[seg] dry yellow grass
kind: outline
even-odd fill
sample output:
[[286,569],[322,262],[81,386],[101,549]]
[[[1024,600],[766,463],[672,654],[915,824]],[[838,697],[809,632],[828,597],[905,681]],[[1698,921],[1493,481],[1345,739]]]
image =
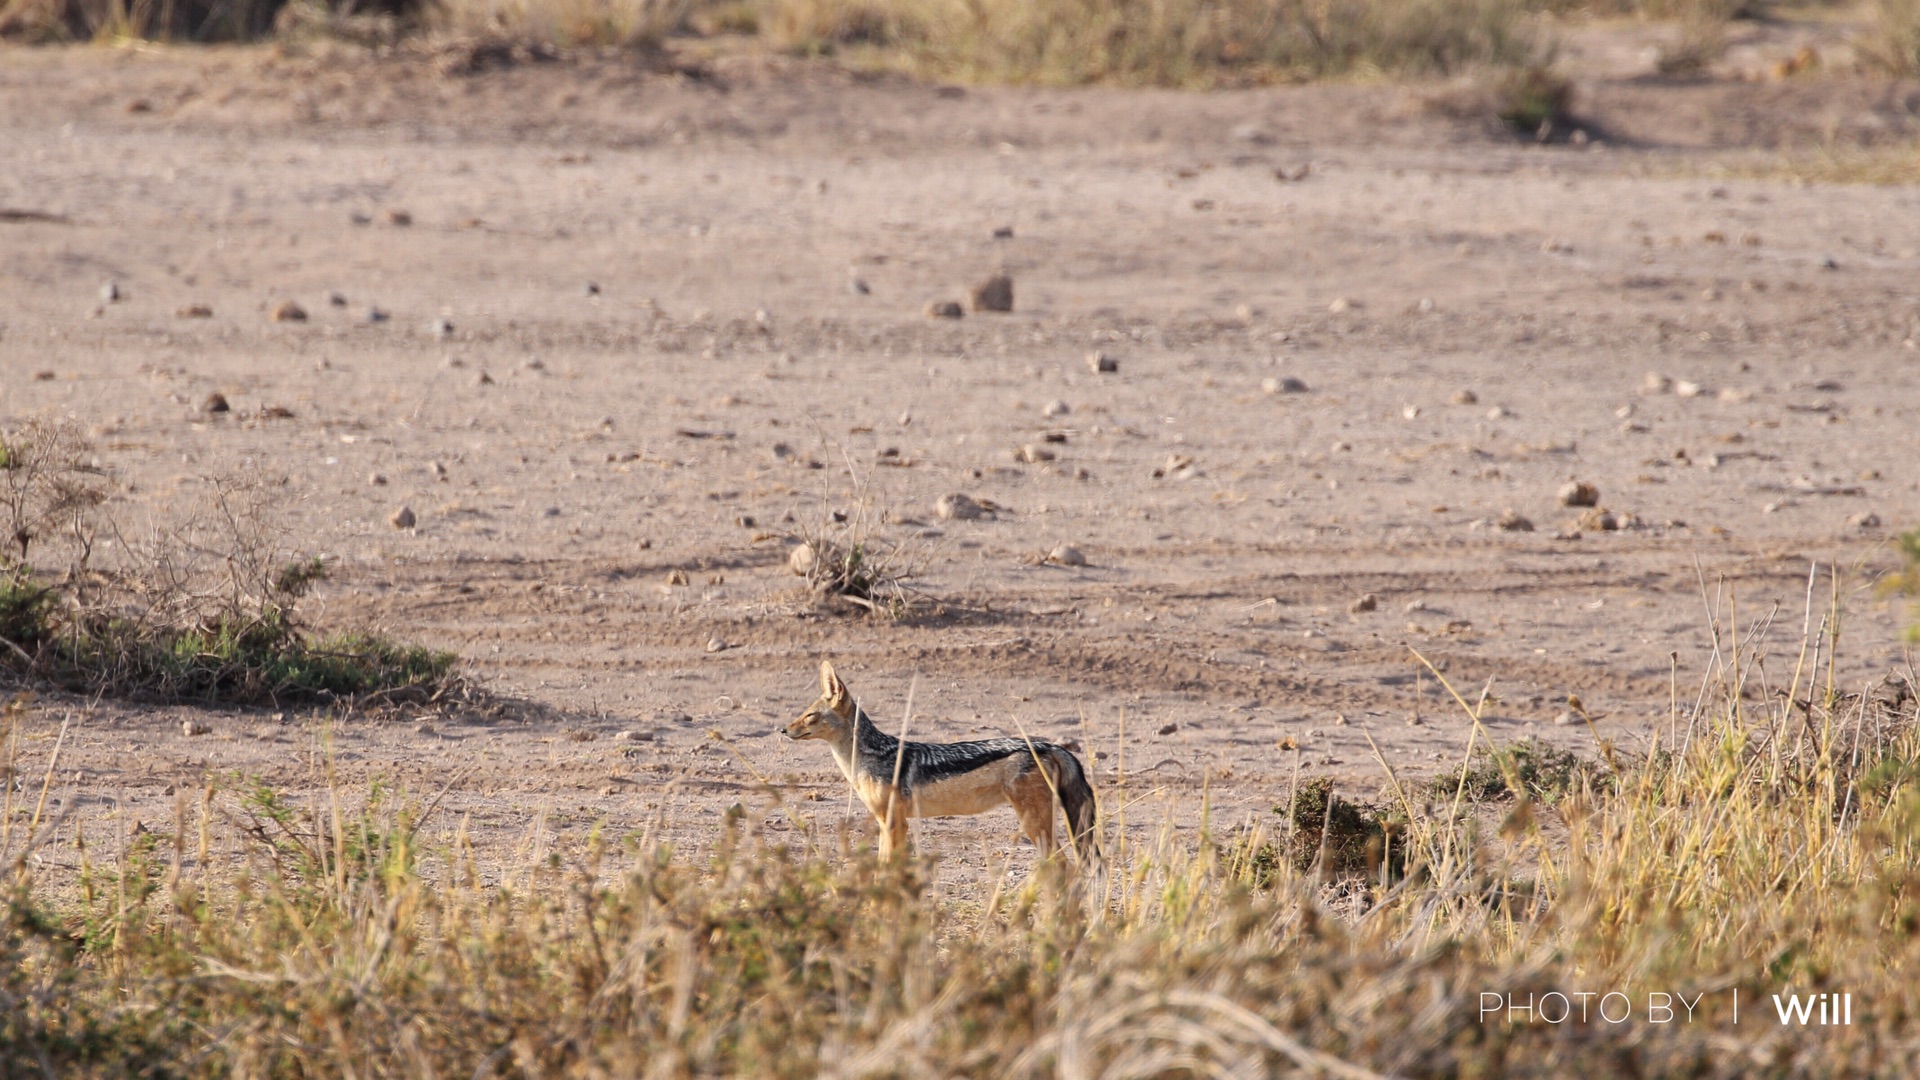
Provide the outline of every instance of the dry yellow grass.
[[1100,82],[1133,85],[1184,86],[1344,76],[1357,73],[1444,74],[1477,66],[1531,63],[1544,56],[1544,44],[1519,0],[1019,0],[770,0],[759,26],[776,45],[800,52],[822,52],[853,46],[891,55],[919,71],[971,79],[1066,84]]
[[1870,28],[1857,42],[1866,61],[1890,74],[1908,78],[1920,73],[1920,0],[1874,0],[1871,6],[1873,17]]
[[[170,1075],[1285,1075],[1901,1075],[1920,1065],[1920,748],[1909,709],[1892,714],[1829,683],[1838,621],[1811,606],[1799,651],[1768,657],[1761,626],[1716,625],[1714,667],[1646,747],[1598,746],[1594,776],[1553,806],[1518,798],[1476,809],[1444,782],[1424,796],[1395,776],[1377,813],[1396,819],[1404,871],[1325,880],[1294,868],[1285,820],[1214,830],[1196,845],[1164,828],[1143,843],[1110,833],[1111,876],[1086,889],[1051,871],[977,895],[938,895],[912,866],[891,871],[836,842],[822,821],[777,802],[727,819],[711,856],[693,860],[640,836],[560,857],[534,844],[504,876],[485,880],[462,829],[429,829],[433,806],[387,792],[316,791],[303,802],[233,782],[182,795],[172,826],[133,836],[74,838],[50,823],[48,792],[59,793],[57,753],[29,776],[12,771],[28,727],[51,725],[21,706],[7,712],[4,852],[10,870],[0,960],[0,1072],[112,1077],[133,1060]],[[1485,1002],[1621,992],[1631,1021],[1510,1022]],[[1852,993],[1852,1025],[1782,1025],[1772,1017],[1771,994]],[[35,874],[48,858],[79,866],[77,883],[57,897]],[[1154,793],[1109,789],[1112,816],[1138,820]],[[1460,776],[1486,744],[1475,701],[1460,700],[1472,733]],[[1657,1023],[1656,1006],[1686,1000],[1686,1022]],[[759,822],[785,816],[784,845]]]
[[501,38],[567,47],[587,45],[635,48],[655,47],[669,33],[683,24],[693,6],[692,0],[436,0],[426,10],[426,25],[436,30],[457,35]]

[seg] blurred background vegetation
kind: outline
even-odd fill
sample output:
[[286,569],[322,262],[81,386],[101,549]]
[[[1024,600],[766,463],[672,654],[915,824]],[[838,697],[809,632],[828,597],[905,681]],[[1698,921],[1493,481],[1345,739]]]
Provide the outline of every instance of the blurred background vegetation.
[[0,37],[25,42],[123,41],[226,42],[323,37],[377,44],[418,37],[455,36],[563,48],[658,49],[675,40],[757,44],[792,55],[844,55],[857,61],[947,77],[989,81],[1206,87],[1345,77],[1451,75],[1468,69],[1540,69],[1552,62],[1556,29],[1599,20],[1656,20],[1679,25],[1678,41],[1663,55],[1662,70],[1684,75],[1711,61],[1735,20],[1844,18],[1856,26],[1854,51],[1861,66],[1901,76],[1920,70],[1920,0],[1778,3],[1761,0],[0,0]]

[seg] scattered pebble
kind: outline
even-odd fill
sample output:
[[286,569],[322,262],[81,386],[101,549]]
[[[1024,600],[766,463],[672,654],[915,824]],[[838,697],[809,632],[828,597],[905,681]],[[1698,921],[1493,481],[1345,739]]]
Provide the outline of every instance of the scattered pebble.
[[346,295],[338,291],[331,291],[328,296],[329,305],[336,307],[344,307],[348,306],[349,301]]
[[1010,225],[1002,225],[994,228],[992,232],[992,238],[997,240],[1012,239],[1015,235],[1014,227]]
[[689,579],[685,572],[679,569],[674,569],[667,574],[666,584],[670,586],[685,586],[689,584]]
[[1449,400],[1456,405],[1473,405],[1478,403],[1479,399],[1476,393],[1469,389],[1462,389],[1454,392]]
[[964,309],[960,303],[950,300],[930,301],[925,310],[926,316],[934,318],[957,319],[964,317]]
[[395,529],[413,529],[417,523],[417,517],[410,507],[403,506],[391,516],[390,521]]
[[1348,608],[1349,612],[1357,614],[1375,611],[1380,603],[1376,594],[1368,593],[1352,601]]
[[368,478],[368,483],[373,486],[384,486],[388,483],[388,479],[384,474],[377,472],[372,472]]
[[1555,716],[1553,722],[1559,726],[1570,726],[1578,723],[1578,718],[1572,710],[1563,710]]
[[1650,393],[1667,393],[1673,389],[1674,383],[1672,379],[1662,373],[1650,372],[1644,376],[1642,385],[1644,390]]
[[1168,723],[1157,729],[1157,734],[1161,736],[1171,735],[1178,731],[1178,723]]
[[415,730],[417,734],[428,736],[433,736],[438,735],[437,729],[429,722],[423,721],[416,726]]
[[1331,301],[1328,308],[1329,312],[1337,314],[1361,307],[1360,302],[1347,297],[1341,296]]
[[1570,481],[1559,488],[1557,498],[1561,505],[1569,507],[1595,507],[1599,501],[1599,492],[1595,485],[1582,481]]
[[1580,530],[1586,530],[1607,532],[1619,530],[1620,525],[1619,519],[1610,511],[1597,507],[1593,507],[1583,512],[1577,520],[1576,527]]
[[199,318],[211,318],[214,314],[213,310],[208,304],[196,303],[179,308],[176,312],[176,317],[184,319]]
[[1487,411],[1486,418],[1491,421],[1496,421],[1510,418],[1514,415],[1510,410],[1503,406],[1495,405]]
[[209,725],[201,721],[189,719],[182,722],[181,726],[182,734],[190,737],[210,734],[212,729]]
[[583,294],[590,297],[600,295],[602,290],[600,286],[597,282],[589,281],[583,285]]
[[1847,520],[1848,525],[1853,528],[1861,530],[1869,530],[1881,528],[1881,520],[1875,513],[1866,512],[1850,516]]
[[1261,390],[1266,394],[1297,393],[1308,393],[1308,385],[1300,378],[1292,376],[1268,377],[1261,382]]
[[278,303],[269,311],[269,319],[274,322],[303,322],[307,320],[308,316],[305,310],[292,300],[283,300]]
[[429,325],[429,332],[435,336],[444,338],[449,336],[453,333],[454,327],[450,320],[444,317],[434,319]]
[[861,278],[856,276],[849,279],[849,285],[850,291],[857,295],[869,295],[871,291],[869,284]]
[[655,740],[652,732],[643,732],[632,729],[625,729],[615,733],[612,737],[612,741],[618,743],[641,742],[649,742]]
[[1087,560],[1085,556],[1078,548],[1068,544],[1063,543],[1056,546],[1049,554],[1047,561],[1062,566],[1087,566]]
[[384,212],[387,223],[396,227],[410,227],[413,223],[413,218],[409,211],[402,209],[389,209]]
[[1063,400],[1056,399],[1048,402],[1044,407],[1043,412],[1046,417],[1055,417],[1065,415],[1071,412],[1069,404]]
[[378,324],[390,320],[390,313],[378,307],[369,307],[365,314],[365,319],[368,324]]
[[1170,456],[1163,465],[1152,474],[1155,478],[1168,477],[1183,479],[1189,478],[1196,474],[1194,459],[1190,456],[1176,453]]
[[1685,398],[1692,398],[1700,396],[1705,392],[1705,388],[1699,383],[1685,380],[1681,380],[1673,383],[1673,393],[1677,396]]
[[1420,414],[1421,411],[1418,405],[1409,404],[1402,407],[1401,413],[1404,419],[1411,420],[1416,419]]
[[1087,361],[1090,371],[1096,374],[1107,373],[1117,373],[1119,366],[1117,359],[1103,352],[1096,351],[1088,354]]
[[1534,525],[1529,519],[1509,508],[1501,514],[1495,521],[1496,526],[1503,531],[1514,532],[1534,532]]
[[794,576],[806,577],[811,574],[818,562],[816,552],[810,544],[803,543],[793,547],[789,552],[788,565],[791,572]]
[[1057,454],[1043,446],[1035,444],[1027,444],[1020,447],[1013,452],[1015,459],[1025,463],[1036,464],[1055,460]]
[[975,520],[982,516],[984,509],[976,500],[964,494],[956,493],[942,496],[936,500],[934,507],[935,516],[943,520]]
[[1012,277],[1003,273],[994,275],[974,284],[969,291],[969,299],[972,310],[976,312],[1012,312],[1014,304]]
[[724,651],[730,647],[729,643],[717,637],[710,637],[706,644],[706,651],[709,653],[716,653]]
[[221,392],[213,392],[205,399],[202,406],[203,411],[210,414],[228,413],[231,409],[230,404]]
[[100,300],[105,303],[118,302],[126,297],[116,281],[110,280],[100,286],[98,293]]

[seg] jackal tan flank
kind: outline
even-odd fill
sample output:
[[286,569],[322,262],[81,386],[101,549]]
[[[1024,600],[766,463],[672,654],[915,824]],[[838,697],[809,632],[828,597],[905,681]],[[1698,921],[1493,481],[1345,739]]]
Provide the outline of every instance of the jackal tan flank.
[[1099,859],[1095,796],[1080,761],[1065,748],[1042,739],[1006,738],[943,744],[905,742],[880,730],[853,698],[828,661],[821,662],[821,696],[782,731],[788,738],[825,740],[853,790],[881,825],[880,849],[883,859],[905,853],[908,818],[979,814],[1006,803],[1014,808],[1023,831],[1044,858],[1055,852],[1054,809],[1056,799],[1065,814],[1076,858],[1084,862]]

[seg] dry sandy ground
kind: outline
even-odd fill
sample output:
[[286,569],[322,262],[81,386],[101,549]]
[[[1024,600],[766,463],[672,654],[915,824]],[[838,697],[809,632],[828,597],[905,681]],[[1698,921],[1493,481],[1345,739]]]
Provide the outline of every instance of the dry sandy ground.
[[[831,657],[873,714],[939,741],[1026,732],[1079,742],[1134,829],[1260,818],[1301,774],[1330,774],[1370,796],[1383,776],[1366,739],[1411,776],[1458,759],[1469,725],[1411,659],[1417,648],[1466,693],[1491,683],[1490,731],[1591,749],[1591,733],[1553,722],[1577,693],[1607,739],[1640,748],[1709,670],[1709,603],[1748,628],[1771,615],[1777,684],[1797,653],[1811,567],[1847,608],[1840,678],[1856,688],[1901,665],[1905,609],[1869,588],[1896,561],[1888,537],[1920,520],[1920,192],[1751,178],[1755,146],[1909,138],[1920,87],[1857,80],[1655,83],[1586,55],[1587,145],[1528,146],[1458,115],[1459,88],[1295,88],[1212,94],[941,88],[743,59],[674,74],[611,58],[450,73],[444,56],[380,63],[249,51],[0,51],[0,209],[0,280],[0,419],[74,417],[124,484],[123,515],[177,511],[226,473],[283,477],[288,525],[334,572],[305,615],[456,650],[507,710],[392,719],[144,707],[43,696],[22,751],[36,778],[63,717],[72,721],[53,793],[89,836],[173,821],[175,802],[244,772],[305,795],[332,769],[350,793],[377,776],[439,803],[435,835],[462,822],[500,860],[604,826],[701,844],[728,805],[770,806],[749,766],[782,787],[798,816],[831,828],[847,807],[827,751],[774,733],[813,697],[818,659]],[[832,613],[795,592],[787,545],[840,510],[918,558],[925,603],[903,622]],[[933,824],[919,834],[954,880],[1025,861],[1007,813]],[[1016,279],[1017,311],[935,321],[922,308],[1003,267]],[[1626,528],[1572,532],[1555,492],[1570,479],[1589,481]],[[959,491],[1003,508],[980,521],[939,521],[933,501]],[[1085,567],[1036,561],[1063,541],[1085,552]],[[303,324],[268,320],[283,299],[309,312]],[[1531,533],[1493,526],[1510,509],[1533,520]],[[215,390],[235,412],[201,412]]]

